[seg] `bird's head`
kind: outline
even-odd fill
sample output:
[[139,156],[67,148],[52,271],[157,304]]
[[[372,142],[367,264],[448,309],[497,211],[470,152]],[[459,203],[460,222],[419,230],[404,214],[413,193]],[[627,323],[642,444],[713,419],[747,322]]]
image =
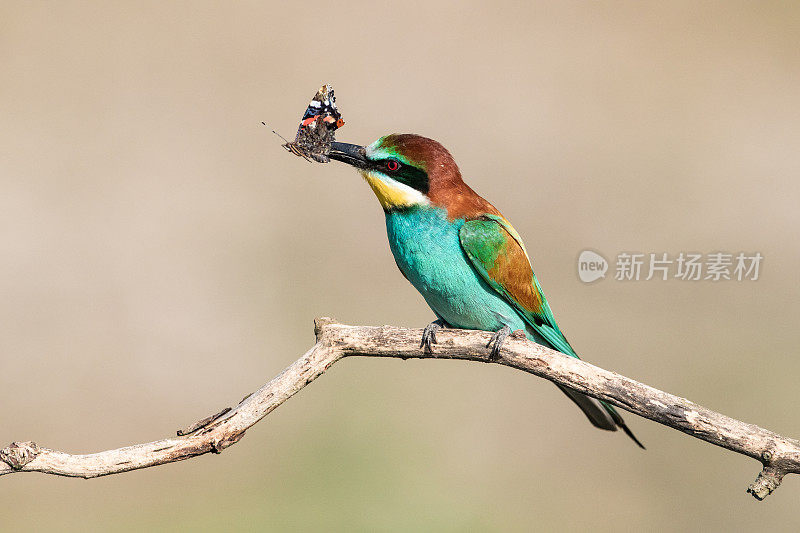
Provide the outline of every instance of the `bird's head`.
[[366,147],[352,144],[334,142],[329,157],[356,167],[374,191],[384,210],[400,209],[440,202],[443,192],[463,184],[460,172],[450,153],[440,143],[422,136],[411,134],[390,134],[379,139]]

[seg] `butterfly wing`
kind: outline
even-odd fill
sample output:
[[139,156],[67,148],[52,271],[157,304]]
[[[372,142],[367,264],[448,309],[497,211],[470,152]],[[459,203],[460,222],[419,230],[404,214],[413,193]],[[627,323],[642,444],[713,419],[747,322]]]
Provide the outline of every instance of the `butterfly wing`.
[[335,131],[345,124],[336,106],[334,91],[331,86],[326,84],[321,87],[308,105],[299,125],[295,140],[282,145],[289,151],[306,159],[324,163],[328,162],[331,145],[335,140]]

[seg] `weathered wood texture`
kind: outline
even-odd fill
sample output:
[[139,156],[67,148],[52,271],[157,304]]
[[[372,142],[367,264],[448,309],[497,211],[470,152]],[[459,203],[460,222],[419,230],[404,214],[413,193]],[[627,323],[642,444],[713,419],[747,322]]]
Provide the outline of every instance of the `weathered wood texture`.
[[514,336],[508,337],[498,359],[491,360],[486,345],[491,335],[487,332],[441,329],[433,353],[425,353],[419,346],[422,330],[388,326],[374,327],[341,325],[327,318],[315,320],[316,344],[298,360],[257,391],[246,397],[234,409],[226,409],[179,432],[177,437],[87,455],[75,455],[40,447],[32,442],[15,442],[0,451],[0,475],[31,471],[74,477],[91,478],[183,460],[210,452],[217,453],[241,439],[245,431],[324,372],[339,359],[350,356],[457,359],[497,363],[525,371],[616,405],[628,411],[716,445],[753,458],[762,463],[763,469],[747,490],[760,501],[777,488],[786,473],[800,473],[800,442],[774,433],[754,425],[736,420],[689,401]]

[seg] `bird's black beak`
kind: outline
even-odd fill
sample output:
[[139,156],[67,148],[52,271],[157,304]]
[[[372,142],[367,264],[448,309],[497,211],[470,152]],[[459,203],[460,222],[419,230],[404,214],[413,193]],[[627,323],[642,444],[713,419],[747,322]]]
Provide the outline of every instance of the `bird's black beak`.
[[331,145],[331,150],[329,154],[330,159],[332,159],[343,162],[360,169],[364,169],[367,168],[369,162],[366,156],[365,147],[347,143],[333,142]]

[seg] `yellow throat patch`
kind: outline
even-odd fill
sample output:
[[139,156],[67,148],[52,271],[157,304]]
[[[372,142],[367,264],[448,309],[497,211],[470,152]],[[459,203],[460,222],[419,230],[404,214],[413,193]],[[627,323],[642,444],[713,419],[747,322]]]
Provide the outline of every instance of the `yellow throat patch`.
[[381,174],[370,171],[361,171],[362,175],[374,192],[380,203],[384,209],[388,209],[421,204],[429,204],[428,198],[421,192],[409,186],[399,182]]

